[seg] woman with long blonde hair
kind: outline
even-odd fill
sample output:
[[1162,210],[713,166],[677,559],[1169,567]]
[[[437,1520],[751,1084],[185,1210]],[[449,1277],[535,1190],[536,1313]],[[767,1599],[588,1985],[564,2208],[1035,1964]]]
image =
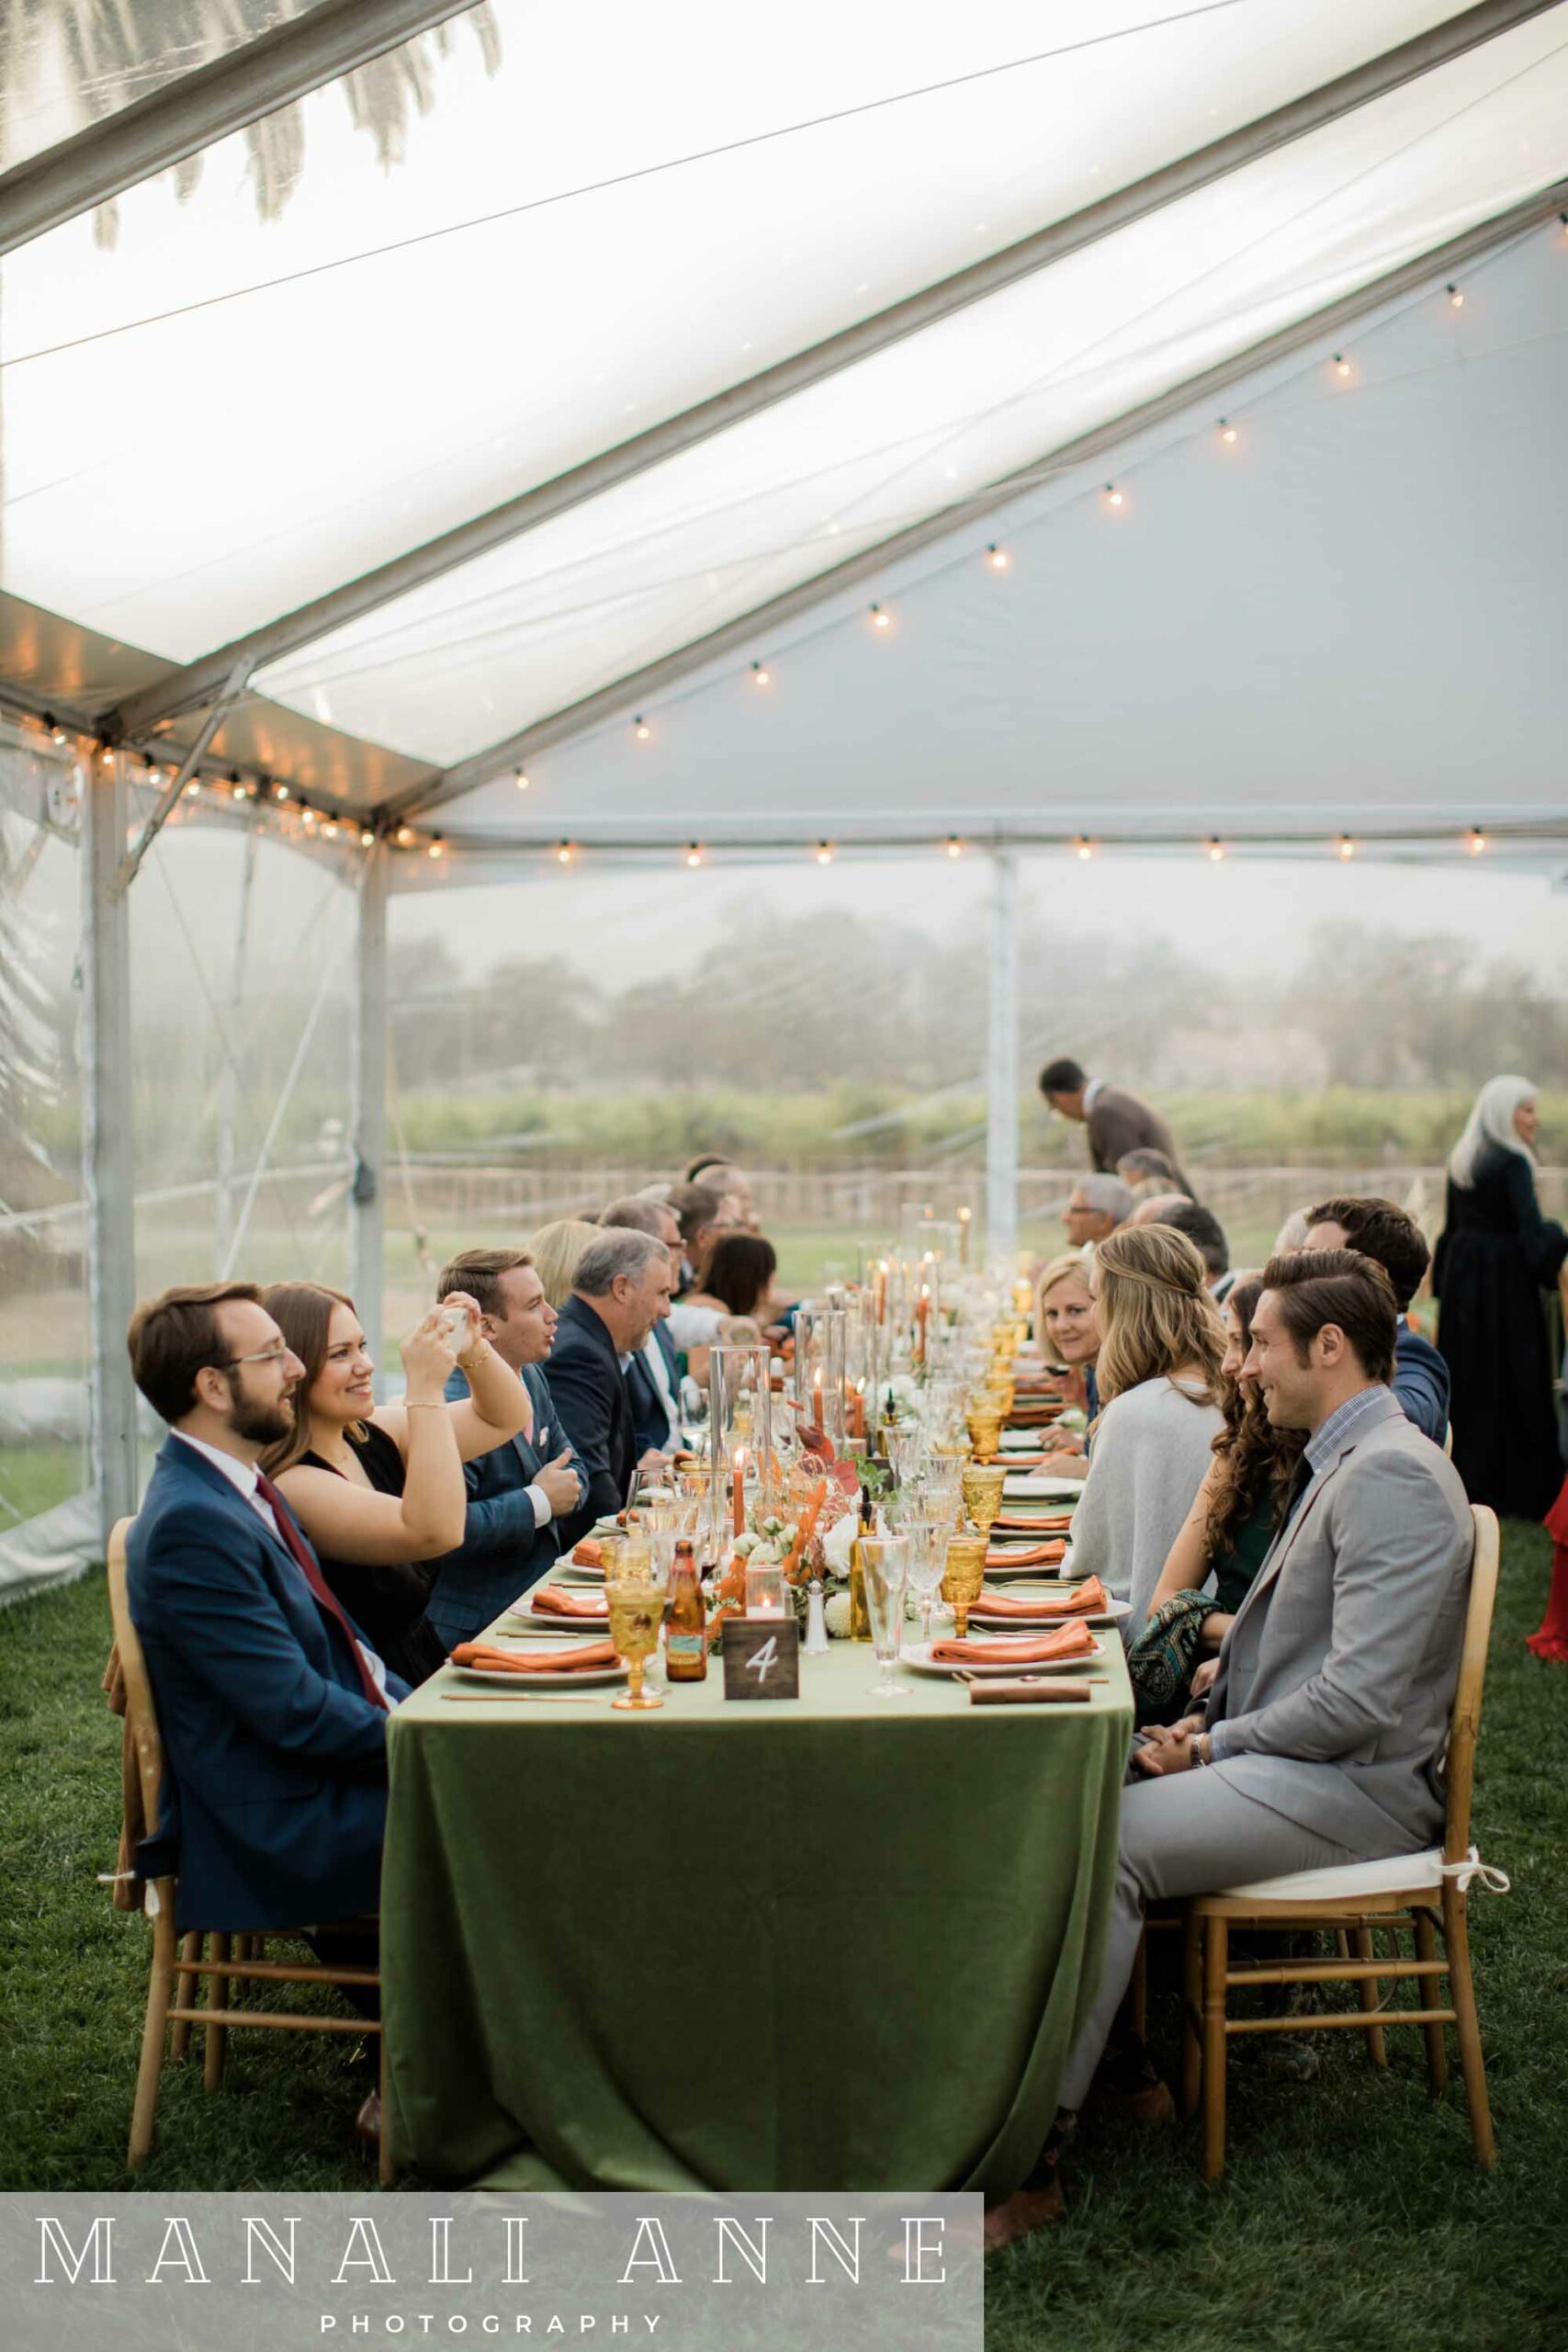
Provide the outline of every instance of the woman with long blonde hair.
[[1102,1334],[1096,1369],[1101,1408],[1094,1428],[1092,1459],[1074,1522],[1067,1567],[1076,1577],[1097,1574],[1111,1592],[1133,1604],[1124,1627],[1130,1637],[1140,1630],[1168,1557],[1208,1469],[1212,1442],[1224,1425],[1217,1396],[1226,1339],[1224,1322],[1207,1290],[1207,1270],[1195,1244],[1172,1227],[1153,1225],[1118,1229],[1098,1246],[1089,1279]]
[[[1100,1403],[1096,1381],[1096,1362],[1101,1340],[1097,1305],[1090,1289],[1089,1261],[1077,1251],[1061,1254],[1042,1268],[1036,1283],[1034,1331],[1047,1363],[1066,1365],[1067,1375],[1061,1391],[1066,1405],[1082,1410],[1091,1423],[1098,1415]],[[1089,1471],[1089,1447],[1085,1440],[1057,1425],[1050,1430],[1041,1468],[1044,1474],[1082,1479]]]
[[547,1303],[559,1313],[572,1291],[576,1271],[586,1250],[604,1238],[600,1227],[573,1217],[553,1221],[539,1228],[525,1244],[542,1283]]

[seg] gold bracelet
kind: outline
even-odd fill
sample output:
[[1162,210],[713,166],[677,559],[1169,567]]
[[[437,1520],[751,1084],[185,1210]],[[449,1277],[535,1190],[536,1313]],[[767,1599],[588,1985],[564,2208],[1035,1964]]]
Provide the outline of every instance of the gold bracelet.
[[405,1410],[417,1409],[446,1409],[446,1400],[445,1398],[433,1400],[414,1400],[404,1397],[403,1403]]

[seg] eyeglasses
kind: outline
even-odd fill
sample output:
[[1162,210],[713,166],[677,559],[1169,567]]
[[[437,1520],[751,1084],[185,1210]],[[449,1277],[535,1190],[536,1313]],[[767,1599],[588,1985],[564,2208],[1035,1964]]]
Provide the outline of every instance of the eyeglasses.
[[219,1360],[212,1368],[228,1369],[256,1362],[268,1363],[280,1363],[288,1355],[289,1351],[286,1342],[280,1340],[277,1344],[231,1359]]

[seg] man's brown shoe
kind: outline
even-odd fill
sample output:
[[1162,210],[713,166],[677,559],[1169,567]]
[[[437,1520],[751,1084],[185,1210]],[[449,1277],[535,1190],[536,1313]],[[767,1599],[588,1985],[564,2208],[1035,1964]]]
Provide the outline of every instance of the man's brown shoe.
[[996,2251],[1041,2228],[1060,2222],[1064,2211],[1060,2184],[1054,2180],[1043,2188],[1020,2189],[1004,2202],[986,2211],[984,2239],[987,2253]]

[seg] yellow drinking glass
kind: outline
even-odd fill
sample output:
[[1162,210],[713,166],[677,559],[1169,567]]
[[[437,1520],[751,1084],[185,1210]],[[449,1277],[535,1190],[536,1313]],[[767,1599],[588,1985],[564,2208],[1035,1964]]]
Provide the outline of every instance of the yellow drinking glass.
[[971,1465],[963,1472],[961,1484],[964,1505],[970,1520],[987,1537],[1002,1506],[1006,1472],[1004,1466],[987,1467]]
[[967,1635],[969,1610],[980,1596],[984,1580],[987,1545],[986,1534],[967,1526],[963,1533],[951,1536],[947,1541],[946,1562],[941,1588],[942,1596],[953,1607],[955,1634],[959,1639]]
[[644,1689],[645,1660],[656,1650],[665,1606],[665,1594],[646,1577],[607,1584],[610,1639],[618,1655],[627,1662],[630,1677],[628,1690],[612,1702],[615,1711],[650,1711],[662,1707],[662,1698]]
[[1001,1416],[987,1408],[974,1406],[964,1418],[973,1453],[977,1456],[994,1455],[999,1449],[1001,1428]]

